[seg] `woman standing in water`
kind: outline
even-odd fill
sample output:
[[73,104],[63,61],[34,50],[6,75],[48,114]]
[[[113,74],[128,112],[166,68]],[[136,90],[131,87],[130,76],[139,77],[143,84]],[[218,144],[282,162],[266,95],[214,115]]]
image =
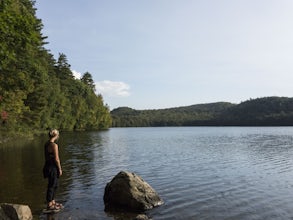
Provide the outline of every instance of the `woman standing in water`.
[[59,155],[58,144],[57,146],[56,142],[59,137],[59,131],[55,129],[54,129],[49,132],[49,139],[45,144],[44,148],[45,160],[45,164],[43,170],[43,172],[44,178],[48,178],[48,183],[46,196],[47,206],[47,211],[51,211],[54,212],[59,211],[63,208],[62,204],[56,202],[55,199],[55,195],[58,185],[58,179],[62,174],[62,170]]

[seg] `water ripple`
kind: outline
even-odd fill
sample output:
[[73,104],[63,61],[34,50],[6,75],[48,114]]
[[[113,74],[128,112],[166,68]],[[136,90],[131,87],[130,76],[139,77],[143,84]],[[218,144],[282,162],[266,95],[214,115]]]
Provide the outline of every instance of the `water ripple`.
[[[63,212],[55,216],[55,219],[116,219],[104,212],[103,195],[106,184],[121,170],[126,170],[137,173],[155,189],[165,202],[163,206],[151,210],[146,213],[155,220],[191,219],[210,220],[218,219],[231,220],[293,219],[293,131],[292,127],[253,128],[229,127],[186,127],[182,128],[118,128],[103,132],[65,133],[60,141],[60,153],[64,172],[60,180],[60,188],[57,199],[64,203],[66,208]],[[0,193],[5,200],[8,194],[15,198],[31,198],[32,177],[35,181],[33,187],[38,193],[37,199],[33,198],[32,207],[34,212],[38,213],[43,203],[42,193],[44,184],[43,180],[37,178],[40,170],[34,171],[23,162],[29,162],[32,157],[31,152],[35,152],[34,163],[41,167],[43,162],[39,159],[44,153],[36,148],[28,154],[30,159],[17,158],[18,167],[14,167],[13,171],[28,174],[22,178],[15,178],[14,172],[7,172],[0,182],[0,186],[4,190],[9,178],[9,183],[17,189],[19,195]],[[1,151],[0,157],[0,161],[7,161],[8,165],[1,163],[0,171],[4,172],[7,168],[15,165],[6,159],[21,154]],[[20,167],[27,167],[25,172],[19,172]],[[1,157],[5,153],[7,157]]]

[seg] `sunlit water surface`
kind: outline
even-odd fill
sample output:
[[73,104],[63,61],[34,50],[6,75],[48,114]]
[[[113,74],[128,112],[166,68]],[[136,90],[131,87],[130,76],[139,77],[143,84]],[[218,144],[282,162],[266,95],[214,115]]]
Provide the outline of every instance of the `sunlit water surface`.
[[99,132],[62,133],[59,141],[60,153],[64,173],[60,180],[60,185],[57,195],[57,200],[65,204],[65,210],[53,216],[42,215],[41,211],[45,205],[46,180],[42,178],[41,170],[43,165],[43,147],[46,137],[39,137],[32,141],[17,140],[13,143],[0,146],[0,202],[29,204],[36,219],[113,219],[118,217],[104,212],[103,195],[106,184],[121,170],[125,170],[137,173],[155,189],[165,202],[162,206],[146,212],[149,217],[155,220],[166,219],[235,219],[239,220],[268,219],[293,219],[293,127],[166,127],[162,128],[114,128],[107,131]]

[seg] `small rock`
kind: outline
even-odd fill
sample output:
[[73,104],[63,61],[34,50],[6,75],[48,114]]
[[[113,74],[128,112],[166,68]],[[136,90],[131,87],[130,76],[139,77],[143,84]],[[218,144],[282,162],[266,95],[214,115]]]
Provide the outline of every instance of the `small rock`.
[[2,209],[0,205],[0,220],[10,220],[6,215]]
[[32,213],[30,208],[26,205],[16,204],[10,204],[4,203],[0,205],[0,219],[7,220],[29,220],[33,219]]
[[145,214],[132,213],[128,212],[107,212],[108,216],[111,217],[116,220],[153,220]]
[[136,216],[134,220],[152,220],[150,219],[149,219],[147,215],[144,214],[140,214]]

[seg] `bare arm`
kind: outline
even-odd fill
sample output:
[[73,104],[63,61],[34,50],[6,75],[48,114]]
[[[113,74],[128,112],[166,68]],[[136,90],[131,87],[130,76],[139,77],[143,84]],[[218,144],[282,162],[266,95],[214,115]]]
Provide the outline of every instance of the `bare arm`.
[[56,164],[59,170],[59,174],[61,177],[62,173],[62,170],[60,161],[59,157],[59,153],[58,146],[57,144],[54,144],[53,151]]

